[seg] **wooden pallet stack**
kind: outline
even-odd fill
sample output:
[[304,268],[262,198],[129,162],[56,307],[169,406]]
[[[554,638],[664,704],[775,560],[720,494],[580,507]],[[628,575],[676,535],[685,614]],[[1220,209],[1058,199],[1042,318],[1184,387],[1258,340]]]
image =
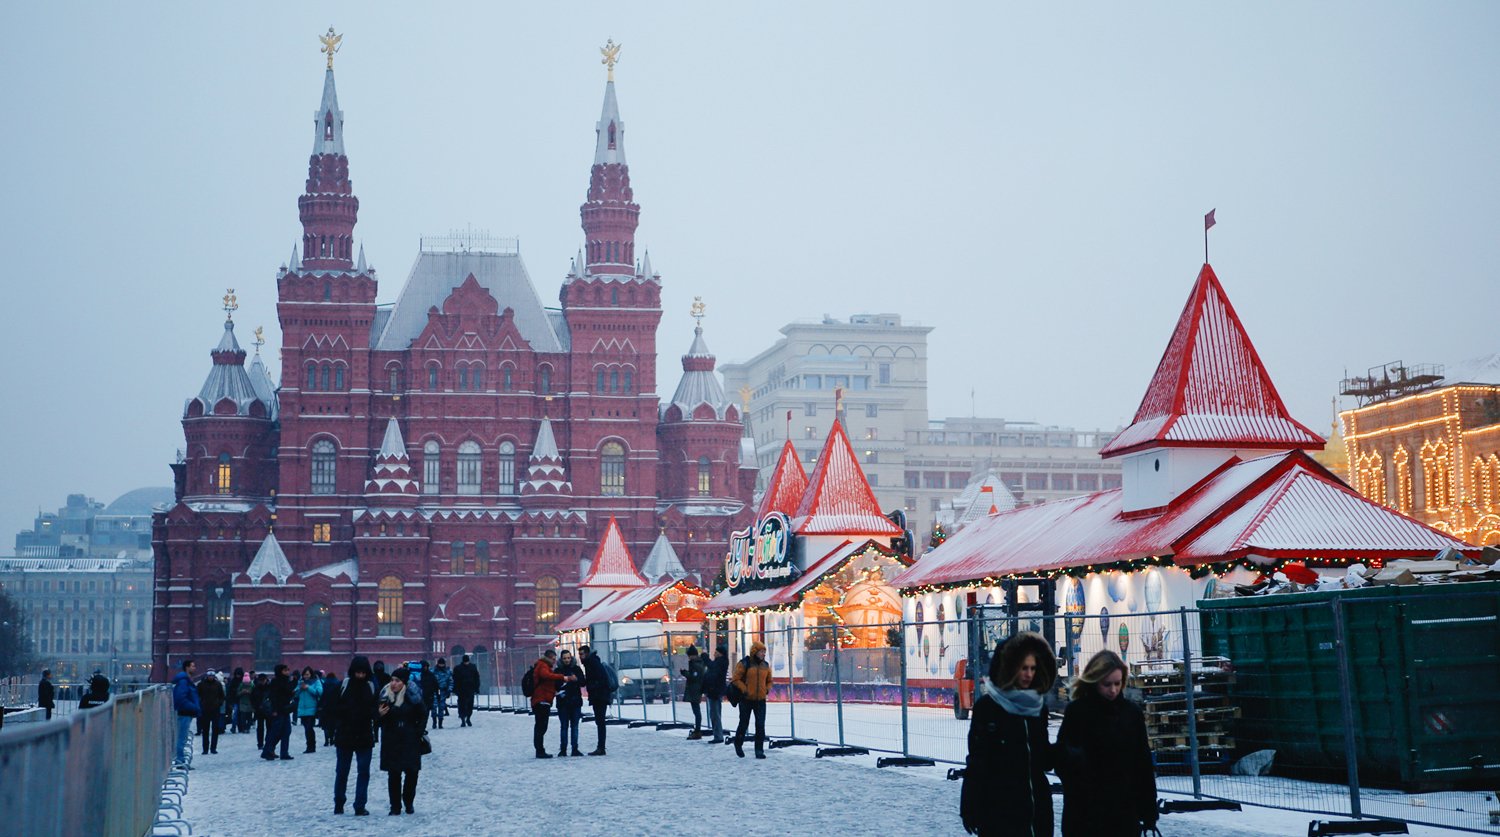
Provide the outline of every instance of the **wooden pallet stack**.
[[1192,684],[1186,682],[1184,661],[1178,658],[1131,663],[1131,687],[1139,690],[1145,715],[1148,734],[1159,772],[1186,771],[1192,746],[1187,701],[1189,684],[1193,690],[1193,715],[1196,721],[1197,755],[1201,772],[1225,770],[1233,760],[1234,741],[1230,724],[1240,715],[1239,707],[1230,704],[1229,686],[1235,681],[1230,660],[1222,657],[1192,657],[1190,663]]

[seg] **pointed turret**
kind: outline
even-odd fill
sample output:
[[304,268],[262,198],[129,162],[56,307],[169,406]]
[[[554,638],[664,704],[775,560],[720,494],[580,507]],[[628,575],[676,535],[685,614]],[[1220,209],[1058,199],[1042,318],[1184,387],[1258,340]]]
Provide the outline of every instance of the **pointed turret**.
[[606,164],[626,165],[624,145],[624,123],[620,116],[613,79],[607,81],[601,115],[596,127],[596,150],[594,161],[595,165]]
[[688,573],[681,563],[676,551],[663,530],[654,544],[641,570],[641,574],[652,584],[670,580],[674,581],[687,577]]
[[372,505],[415,505],[419,496],[419,487],[412,474],[411,464],[399,425],[395,418],[389,418],[381,446],[376,456],[364,490],[368,502]]
[[269,418],[274,409],[274,398],[264,399],[244,366],[247,354],[236,341],[232,319],[226,319],[221,340],[211,353],[213,365],[198,395],[187,403],[186,415],[207,414],[261,417]]
[[682,420],[691,420],[698,416],[699,406],[708,406],[712,411],[711,420],[726,420],[731,404],[724,391],[715,369],[717,360],[707,346],[700,321],[694,330],[694,339],[688,351],[682,358],[683,374],[668,406],[678,408]]
[[834,535],[876,537],[902,535],[902,530],[883,514],[846,434],[841,422],[834,422],[792,522],[795,532],[800,535]]
[[294,572],[285,553],[273,533],[268,533],[245,573],[251,585],[261,585],[269,574],[274,580],[276,584],[285,585]]
[[276,392],[277,387],[261,357],[259,349],[263,342],[257,334],[256,349],[248,368],[247,374],[258,397],[270,407],[269,417],[274,420],[278,418],[279,408],[279,400]]
[[624,123],[620,116],[613,77],[606,84],[600,120],[596,125],[596,145],[587,200],[580,209],[587,250],[585,268],[588,274],[631,277],[635,274],[634,237],[639,219],[639,206],[634,202],[624,148]]
[[310,270],[349,271],[353,264],[353,229],[357,220],[358,200],[353,194],[343,136],[343,114],[338,105],[333,69],[326,70],[320,106],[314,115],[315,138],[304,195],[298,201],[301,220],[304,230],[302,249],[305,268]]
[[357,273],[366,273],[368,271],[363,244],[361,242],[359,249],[357,263],[355,269]]
[[791,517],[795,515],[808,486],[808,476],[791,441],[786,440],[756,512],[757,520],[771,512],[779,512]]
[[572,493],[572,487],[567,477],[563,459],[556,443],[550,419],[544,417],[540,424],[536,440],[529,459],[526,478],[520,487],[523,500],[530,498],[554,497],[563,498]]
[[580,587],[631,588],[647,586],[648,581],[637,569],[615,517],[611,515],[604,535],[597,549],[588,571]]

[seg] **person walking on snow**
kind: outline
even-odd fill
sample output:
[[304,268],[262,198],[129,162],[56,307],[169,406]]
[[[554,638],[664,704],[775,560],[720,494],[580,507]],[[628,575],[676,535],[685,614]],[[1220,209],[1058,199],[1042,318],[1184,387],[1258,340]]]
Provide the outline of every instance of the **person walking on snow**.
[[289,750],[291,719],[290,715],[295,709],[296,696],[287,663],[278,663],[275,668],[275,675],[268,685],[263,709],[268,718],[268,734],[260,757],[268,761],[276,759],[274,752],[279,741],[281,760],[292,760]]
[[395,671],[380,694],[380,703],[377,711],[384,734],[381,741],[380,770],[388,772],[389,815],[401,815],[403,803],[406,814],[414,813],[414,801],[421,764],[421,743],[427,719],[427,709],[409,687],[410,671],[404,666]]
[[751,716],[755,718],[755,758],[765,759],[764,752],[766,705],[772,678],[770,666],[765,659],[766,647],[762,642],[756,641],[751,644],[749,655],[736,664],[731,683],[739,688],[742,694],[739,706],[739,721],[733,747],[737,756],[744,758],[743,743]]
[[472,726],[472,716],[475,696],[480,691],[480,680],[477,667],[470,660],[469,655],[463,655],[461,663],[453,669],[453,690],[457,696],[458,706],[457,712],[461,726]]
[[559,684],[570,681],[572,676],[558,674],[553,671],[553,663],[556,658],[556,652],[549,647],[533,665],[532,674],[534,682],[533,693],[530,700],[535,721],[533,737],[534,741],[535,757],[541,759],[552,758],[551,754],[546,751],[544,742],[554,701]]
[[704,736],[701,730],[702,714],[700,706],[707,665],[695,646],[691,645],[686,649],[687,667],[680,672],[685,677],[684,700],[690,704],[694,718],[693,730],[688,735],[688,740],[698,740]]
[[202,754],[217,753],[218,738],[222,731],[222,709],[225,702],[225,689],[211,668],[196,686],[198,692],[201,711],[198,722],[199,733],[203,737]]
[[322,694],[319,700],[318,711],[319,726],[324,730],[324,746],[335,746],[336,719],[335,709],[341,682],[330,669],[325,675],[322,681]]
[[43,670],[41,679],[38,685],[38,694],[37,705],[44,710],[45,715],[44,720],[50,720],[55,706],[55,689],[50,677],[50,670]]
[[708,714],[708,725],[712,734],[712,743],[722,743],[724,739],[724,730],[722,722],[722,704],[727,685],[729,663],[727,646],[721,644],[715,650],[715,658],[708,663],[704,679],[704,694],[706,699]]
[[180,671],[173,677],[173,704],[176,714],[177,732],[174,764],[185,769],[191,769],[193,750],[190,734],[193,721],[201,715],[201,706],[198,693],[192,679],[196,672],[196,663],[192,658],[182,660]]
[[1053,748],[1048,738],[1048,714],[1043,700],[1056,679],[1056,661],[1045,638],[1028,631],[1009,638],[991,658],[988,678],[981,678],[968,735],[968,754],[961,793],[960,814],[966,832],[987,837],[1050,837],[1053,833],[1053,810],[1050,781],[1045,774],[1051,768]]
[[317,741],[315,726],[317,719],[318,708],[322,694],[322,682],[313,669],[309,666],[302,669],[301,678],[296,687],[296,718],[303,727],[305,735],[305,747],[304,754],[315,753]]
[[1142,710],[1122,695],[1128,669],[1119,656],[1108,650],[1093,655],[1073,684],[1073,701],[1067,706],[1057,740],[1056,771],[1063,784],[1062,834],[1066,837],[1137,837],[1145,829],[1154,829],[1158,818],[1154,767]]
[[585,645],[579,648],[585,667],[585,684],[596,727],[597,739],[596,748],[588,754],[592,756],[607,756],[606,747],[607,711],[617,684],[617,680],[608,664],[602,661],[598,654]]
[[574,660],[572,652],[564,649],[554,673],[572,678],[560,684],[556,699],[560,730],[560,748],[558,756],[569,756],[569,739],[571,734],[571,756],[582,756],[578,743],[578,734],[582,711],[583,697],[582,693],[584,673]]
[[336,765],[334,789],[334,814],[343,814],[345,805],[348,776],[352,761],[357,767],[354,812],[357,817],[367,815],[367,796],[372,752],[375,741],[374,728],[380,717],[378,710],[380,703],[368,658],[356,655],[350,663],[346,680],[333,687],[332,711]]
[[448,713],[447,701],[453,687],[452,673],[445,658],[438,658],[433,674],[436,682],[436,695],[433,701],[432,718],[437,728],[443,728],[443,720]]

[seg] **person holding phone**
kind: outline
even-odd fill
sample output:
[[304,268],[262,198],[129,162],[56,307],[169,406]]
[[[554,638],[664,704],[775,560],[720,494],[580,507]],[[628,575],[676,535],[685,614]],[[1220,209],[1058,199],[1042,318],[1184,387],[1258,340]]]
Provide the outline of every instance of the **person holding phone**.
[[379,725],[382,731],[380,739],[380,769],[388,773],[389,815],[401,815],[403,808],[406,814],[414,814],[414,801],[421,764],[421,744],[426,725],[427,711],[419,696],[408,688],[411,672],[404,667],[396,670],[380,693],[380,703],[378,709]]

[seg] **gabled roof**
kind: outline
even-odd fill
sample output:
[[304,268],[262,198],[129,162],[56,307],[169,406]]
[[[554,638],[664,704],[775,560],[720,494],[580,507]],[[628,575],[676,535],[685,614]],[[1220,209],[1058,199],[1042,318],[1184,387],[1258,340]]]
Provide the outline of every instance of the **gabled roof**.
[[669,590],[676,588],[681,593],[707,601],[709,597],[708,591],[682,580],[671,580],[636,589],[613,591],[590,607],[579,610],[558,623],[554,629],[556,633],[587,628],[592,625],[632,619],[651,609]]
[[373,348],[379,351],[401,351],[407,349],[427,326],[430,308],[442,309],[445,300],[472,275],[497,303],[499,310],[512,309],[516,327],[535,352],[552,353],[563,351],[563,343],[554,329],[554,322],[543,307],[519,254],[482,252],[420,252],[395,304],[374,340]]
[[965,487],[953,502],[954,525],[960,528],[986,516],[992,512],[1007,511],[1016,507],[1017,501],[1012,492],[994,472],[990,471],[986,474],[973,478]]
[[780,512],[790,517],[795,515],[808,486],[808,476],[792,443],[788,439],[784,445],[756,512],[756,520],[773,511]]
[[598,547],[581,586],[606,587],[645,587],[649,582],[637,570],[615,518],[611,515],[605,534]]
[[246,575],[252,585],[259,585],[267,574],[273,576],[278,584],[285,584],[294,573],[283,550],[273,533],[268,533],[246,571]]
[[674,580],[686,577],[688,573],[683,566],[675,550],[663,531],[654,544],[641,570],[641,574],[647,579],[654,582],[660,582],[664,577]]
[[1146,448],[1165,446],[1188,446],[1245,449],[1322,449],[1324,439],[1291,417],[1210,265],[1204,264],[1132,423],[1099,452],[1106,458]]
[[870,550],[902,564],[909,564],[909,558],[892,551],[879,540],[844,540],[816,560],[810,558],[806,571],[793,582],[779,587],[767,587],[740,591],[733,588],[726,588],[713,597],[703,608],[706,614],[746,610],[786,607],[800,603],[805,595],[822,583],[824,579],[841,569],[847,561]]
[[353,583],[357,583],[359,578],[358,559],[350,558],[345,560],[326,565],[309,570],[302,575],[307,576],[319,575],[336,580],[340,575],[346,575]]
[[926,555],[895,580],[900,587],[971,582],[1056,569],[1103,565],[1155,556],[1172,556],[1179,565],[1198,565],[1246,558],[1343,558],[1354,559],[1427,557],[1447,547],[1478,553],[1473,547],[1359,496],[1301,451],[1292,450],[1243,461],[1234,459],[1178,497],[1168,508],[1154,515],[1124,515],[1121,488],[1003,512],[975,522]]
[[902,535],[902,530],[882,513],[840,421],[835,420],[792,522],[794,533],[801,535]]

